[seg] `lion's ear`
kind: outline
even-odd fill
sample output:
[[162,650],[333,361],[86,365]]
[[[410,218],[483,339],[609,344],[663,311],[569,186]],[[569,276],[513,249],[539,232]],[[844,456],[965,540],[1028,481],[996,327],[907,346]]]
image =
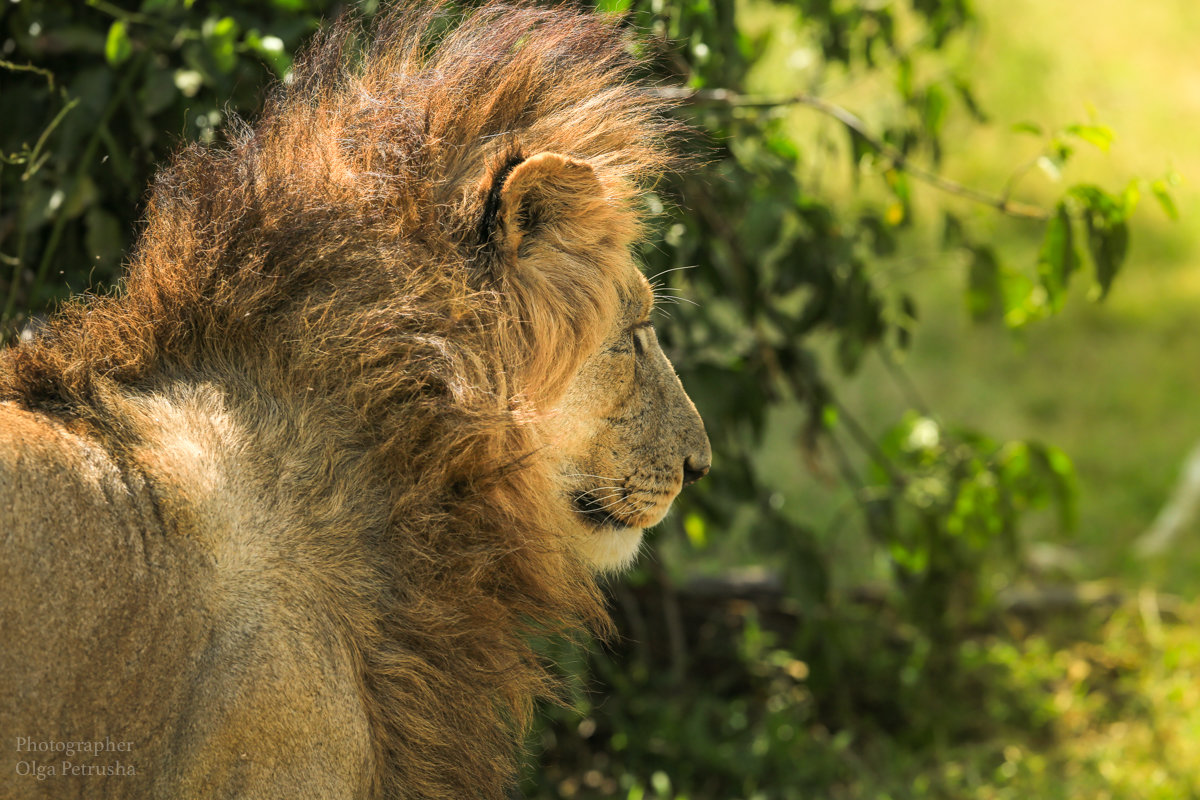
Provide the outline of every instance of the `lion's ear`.
[[604,190],[593,168],[586,162],[553,152],[543,152],[524,160],[512,167],[500,185],[494,233],[502,252],[515,256],[522,243],[538,237],[546,237],[560,244],[569,244],[572,238],[586,237],[597,221],[595,214],[604,203]]

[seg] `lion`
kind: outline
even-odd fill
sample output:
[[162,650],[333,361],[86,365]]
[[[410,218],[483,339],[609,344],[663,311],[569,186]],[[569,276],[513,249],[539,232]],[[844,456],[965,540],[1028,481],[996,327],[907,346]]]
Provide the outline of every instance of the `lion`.
[[624,568],[683,487],[708,472],[711,456],[703,424],[661,349],[649,320],[655,297],[631,254],[643,226],[639,198],[653,179],[676,167],[669,110],[632,76],[636,64],[617,21],[567,10],[493,3],[456,18],[443,7],[412,3],[366,25],[344,20],[323,32],[268,100],[255,126],[235,122],[224,146],[186,146],[155,180],[139,240],[117,290],[67,302],[34,337],[0,353],[0,728],[8,741],[0,788],[4,797],[503,798],[513,782],[522,737],[537,702],[557,695],[554,673],[530,644],[537,637],[607,632],[600,576]]

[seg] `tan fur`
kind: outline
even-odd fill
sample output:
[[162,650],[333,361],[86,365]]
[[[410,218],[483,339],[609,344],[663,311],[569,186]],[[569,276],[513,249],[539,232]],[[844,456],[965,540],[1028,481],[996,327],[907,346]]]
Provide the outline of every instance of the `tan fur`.
[[[660,520],[683,483],[707,471],[709,452],[702,425],[645,322],[653,298],[628,251],[638,232],[636,194],[667,165],[663,111],[629,79],[627,49],[612,20],[496,3],[469,14],[432,48],[444,11],[416,4],[385,15],[366,34],[344,21],[322,36],[274,95],[257,127],[238,129],[228,149],[188,147],[155,183],[144,232],[119,292],[68,303],[34,340],[0,353],[0,730],[7,736],[0,797],[502,798],[511,782],[520,736],[538,699],[553,695],[554,680],[528,643],[532,636],[606,630],[607,619],[593,575],[629,562],[645,527]],[[64,756],[14,751],[16,735],[35,742],[105,739],[131,743],[128,751],[72,761],[134,766],[133,776],[33,778],[14,769],[19,761],[59,765]]]

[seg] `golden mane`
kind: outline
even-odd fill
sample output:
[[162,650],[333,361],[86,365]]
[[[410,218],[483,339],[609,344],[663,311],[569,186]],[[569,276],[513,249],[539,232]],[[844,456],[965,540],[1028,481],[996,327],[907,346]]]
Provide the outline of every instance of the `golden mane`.
[[[547,150],[589,162],[604,189],[599,247],[625,249],[637,232],[637,193],[669,165],[665,137],[672,130],[660,103],[630,78],[636,64],[616,21],[565,10],[495,2],[457,18],[443,7],[412,3],[381,15],[366,28],[347,18],[327,28],[298,60],[291,80],[276,87],[255,127],[234,123],[228,147],[189,146],[157,177],[139,243],[117,292],[68,302],[33,340],[0,353],[0,399],[65,418],[121,459],[137,443],[106,411],[107,386],[150,393],[170,380],[238,376],[244,389],[308,414],[307,424],[339,430],[329,445],[353,450],[388,491],[389,528],[370,543],[381,590],[342,586],[338,611],[352,635],[376,746],[376,792],[403,797],[500,797],[513,772],[514,738],[527,724],[535,701],[553,694],[554,681],[527,642],[532,634],[604,629],[608,621],[593,577],[558,543],[550,477],[538,465],[537,412],[596,343],[616,290],[602,258],[552,291],[501,272],[488,232],[496,188],[518,161]],[[355,489],[330,476],[328,494]]]

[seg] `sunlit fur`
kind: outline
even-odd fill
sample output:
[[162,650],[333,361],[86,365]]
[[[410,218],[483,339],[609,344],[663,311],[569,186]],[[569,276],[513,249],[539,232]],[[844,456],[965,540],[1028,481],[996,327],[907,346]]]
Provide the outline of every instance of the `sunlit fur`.
[[[291,82],[276,88],[256,126],[234,124],[227,147],[188,146],[157,177],[139,242],[116,292],[68,302],[34,339],[0,354],[0,691],[0,731],[59,739],[110,736],[133,741],[139,778],[106,780],[104,792],[142,796],[502,798],[511,781],[520,734],[555,684],[527,642],[532,634],[605,630],[607,620],[588,560],[628,561],[637,541],[594,556],[562,533],[580,526],[564,492],[562,443],[593,441],[565,431],[583,366],[614,335],[640,284],[626,250],[637,234],[637,194],[668,165],[662,108],[628,77],[633,66],[616,21],[562,10],[490,4],[447,27],[446,10],[422,2],[387,14],[365,31],[352,21],[332,25],[298,62]],[[551,259],[510,228],[480,233],[488,196],[514,159],[533,164],[518,180],[539,186],[540,153],[561,153],[585,165],[586,197],[559,180],[568,214],[538,236],[572,258]],[[9,765],[0,794],[24,794]]]

